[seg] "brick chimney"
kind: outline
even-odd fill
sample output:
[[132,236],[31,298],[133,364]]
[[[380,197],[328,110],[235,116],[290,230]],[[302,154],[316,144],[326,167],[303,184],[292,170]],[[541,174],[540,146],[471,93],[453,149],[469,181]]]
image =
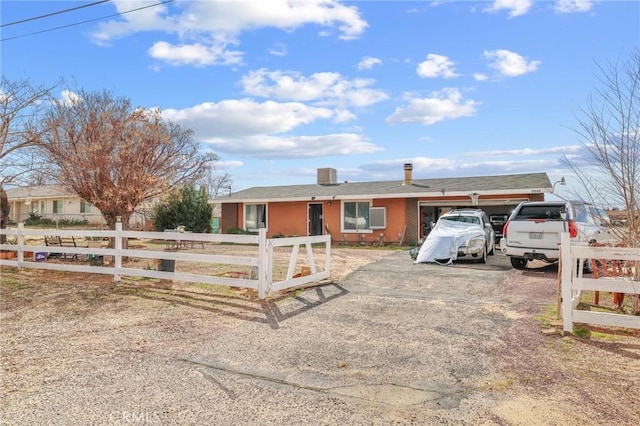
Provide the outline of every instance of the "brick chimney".
[[412,163],[405,163],[404,166],[404,179],[403,184],[404,186],[411,185],[413,184],[412,175],[413,166]]

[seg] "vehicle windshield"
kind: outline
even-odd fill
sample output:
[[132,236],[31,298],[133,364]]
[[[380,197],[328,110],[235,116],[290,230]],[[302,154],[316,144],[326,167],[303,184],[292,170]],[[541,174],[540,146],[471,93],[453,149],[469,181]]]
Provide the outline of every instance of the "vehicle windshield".
[[472,216],[445,216],[441,219],[446,220],[460,222],[476,224],[480,225],[480,221],[478,217]]

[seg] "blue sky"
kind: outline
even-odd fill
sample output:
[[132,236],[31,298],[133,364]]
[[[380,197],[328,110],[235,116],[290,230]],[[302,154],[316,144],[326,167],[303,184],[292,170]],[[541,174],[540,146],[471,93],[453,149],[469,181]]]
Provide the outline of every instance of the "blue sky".
[[86,90],[107,90],[130,99],[134,105],[161,108],[166,118],[192,129],[202,148],[219,154],[217,173],[230,173],[236,191],[247,187],[315,183],[317,168],[336,167],[339,181],[402,180],[404,162],[414,163],[414,178],[455,177],[545,171],[553,181],[565,175],[570,186],[572,177],[561,161],[562,155],[578,155],[583,142],[572,129],[578,129],[575,112],[598,86],[598,66],[623,61],[640,45],[640,2],[571,0],[421,1],[249,0],[203,1],[111,1],[14,25],[5,24],[89,4],[96,1],[1,1],[1,73],[12,80],[27,78],[36,84],[47,84],[63,78],[70,84]]

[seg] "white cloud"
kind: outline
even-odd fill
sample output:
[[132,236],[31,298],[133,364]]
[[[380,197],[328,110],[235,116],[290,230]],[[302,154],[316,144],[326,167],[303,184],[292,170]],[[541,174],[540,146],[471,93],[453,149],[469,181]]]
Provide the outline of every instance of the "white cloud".
[[299,126],[311,123],[317,120],[334,118],[334,111],[324,108],[310,107],[304,104],[295,102],[281,103],[270,101],[259,103],[249,99],[241,99],[239,100],[225,100],[217,103],[209,102],[180,110],[167,109],[162,112],[163,117],[175,122],[186,125],[194,130],[199,139],[206,139],[218,137],[227,137],[234,138],[254,135],[287,132]]
[[454,64],[450,59],[445,56],[434,54],[428,54],[426,60],[419,64],[417,68],[417,74],[423,78],[432,78],[437,77],[454,78],[460,75],[455,72]]
[[304,76],[296,72],[271,71],[261,69],[246,74],[242,77],[241,82],[244,92],[250,95],[268,98],[273,98],[303,102],[313,102],[319,105],[328,105],[365,107],[389,98],[384,91],[369,88],[375,81],[371,79],[359,79],[347,80],[341,74],[333,72],[314,73],[309,76]]
[[80,103],[82,99],[80,97],[78,94],[72,91],[68,90],[63,90],[61,93],[61,97],[60,101],[63,105],[68,106],[72,106],[72,105]]
[[376,65],[381,65],[382,61],[380,59],[373,57],[367,56],[362,58],[362,60],[358,63],[357,68],[360,70],[370,69],[374,67]]
[[[360,166],[362,176],[370,176],[375,173],[382,180],[388,180],[401,179],[400,171],[405,163],[412,163],[414,180],[432,178],[491,175],[509,173],[516,173],[537,172],[543,170],[549,170],[550,167],[561,166],[560,159],[538,158],[533,158],[506,160],[493,160],[489,155],[485,156],[488,160],[465,160],[466,154],[459,154],[455,158],[447,157],[417,157],[376,161]],[[441,188],[434,188],[437,192]]]
[[334,116],[333,121],[337,123],[342,123],[351,121],[356,119],[356,116],[351,111],[344,109],[335,109],[334,112]]
[[[316,25],[324,28],[337,29],[341,39],[353,39],[358,37],[364,32],[368,25],[355,6],[347,6],[335,0],[309,0],[301,1],[279,0],[246,0],[244,1],[186,1],[174,2],[169,5],[160,5],[121,15],[118,19],[99,24],[98,29],[92,35],[93,41],[99,44],[106,44],[116,39],[140,32],[162,32],[175,35],[180,40],[180,44],[163,41],[156,42],[150,50],[156,59],[165,60],[175,65],[191,64],[205,65],[237,63],[240,52],[226,52],[228,42],[222,43],[218,40],[233,40],[244,31],[266,28],[276,28],[288,31],[307,25]],[[114,0],[117,11],[121,13],[158,3],[151,0]],[[202,52],[206,59],[198,61],[193,56]],[[206,43],[202,40],[214,40]]]
[[155,43],[149,50],[150,56],[154,58],[168,63],[172,65],[186,65],[191,64],[197,66],[238,64],[242,62],[242,52],[229,50],[227,48],[229,42],[212,42],[208,45],[197,43],[189,45],[173,45],[167,42],[161,41]]
[[349,111],[312,107],[296,102],[281,103],[270,101],[259,103],[249,99],[227,100],[216,103],[204,103],[180,110],[168,109],[162,112],[163,118],[194,130],[196,140],[208,145],[216,150],[247,157],[294,158],[330,155],[346,155],[377,152],[382,149],[356,133],[333,133],[322,135],[288,135],[294,131],[299,131],[299,127],[313,123],[319,120],[331,120],[339,122],[351,119],[353,116]]
[[286,56],[288,52],[287,46],[285,44],[281,43],[277,43],[273,48],[269,49],[270,54],[275,56],[282,57]]
[[473,78],[477,81],[484,81],[488,80],[489,77],[486,74],[482,73],[475,73],[473,76]]
[[567,13],[586,12],[592,9],[593,4],[593,0],[558,0],[554,8],[556,12],[561,13]]
[[[108,44],[111,40],[121,38],[138,32],[149,31],[172,31],[175,27],[175,22],[165,16],[169,9],[167,5],[159,5],[157,1],[153,0],[114,0],[112,3],[114,4],[118,13],[123,13],[121,20],[116,20],[100,23],[97,30],[91,36],[93,41],[98,44]],[[136,11],[132,13],[124,13],[135,9],[140,9]],[[152,7],[141,8],[153,5]]]
[[519,76],[536,70],[541,63],[541,61],[529,61],[524,57],[514,52],[507,50],[496,50],[492,51],[484,51],[483,56],[490,61],[489,66],[497,70],[502,75],[512,77]]
[[490,157],[492,158],[504,156],[524,156],[556,154],[562,154],[576,152],[580,151],[583,147],[582,145],[570,145],[566,146],[561,146],[539,149],[527,148],[508,150],[499,150],[475,152],[470,152],[463,154],[467,157]]
[[403,169],[403,165],[407,163],[413,163],[414,178],[418,177],[415,172],[427,170],[431,172],[436,171],[450,170],[455,170],[457,166],[457,162],[451,159],[443,158],[415,157],[411,158],[384,160],[372,162],[362,166],[361,168],[368,171],[388,171],[394,174],[398,174]]
[[493,13],[498,12],[502,10],[509,10],[509,17],[514,17],[523,15],[527,13],[533,4],[533,0],[495,0],[490,6],[484,9],[487,12]]
[[476,108],[480,103],[473,100],[464,100],[461,92],[455,88],[446,88],[438,92],[433,93],[429,98],[417,98],[412,95],[407,96],[408,105],[396,108],[395,112],[385,120],[390,124],[413,123],[418,123],[426,125],[431,125],[444,120],[465,117],[474,116],[476,112]]
[[240,139],[232,139],[214,138],[204,141],[217,151],[245,157],[270,158],[312,158],[322,156],[337,156],[375,153],[383,149],[368,141],[361,135],[353,133],[336,133],[323,135],[305,136],[288,136],[258,135]]
[[[215,167],[216,171],[223,170],[231,170],[240,167],[244,166],[244,162],[239,160],[220,160],[215,163]],[[215,152],[212,150],[206,150],[205,148],[204,152]]]

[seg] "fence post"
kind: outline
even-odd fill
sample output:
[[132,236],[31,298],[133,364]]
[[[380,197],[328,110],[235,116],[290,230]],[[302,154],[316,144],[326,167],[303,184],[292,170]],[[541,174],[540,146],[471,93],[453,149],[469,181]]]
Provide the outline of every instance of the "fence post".
[[259,228],[259,247],[258,286],[258,295],[259,299],[265,299],[268,285],[267,269],[267,258],[268,260],[267,251],[267,237],[266,239],[267,232],[265,228]]
[[22,222],[18,223],[18,227],[17,242],[16,240],[18,250],[17,254],[18,268],[22,270],[22,263],[24,260],[24,224],[25,223]]
[[326,242],[325,243],[325,257],[326,255],[325,262],[325,268],[330,278],[331,276],[331,238],[329,235],[328,238]]
[[560,260],[562,268],[559,272],[561,275],[562,312],[563,320],[563,333],[573,333],[573,322],[572,317],[573,313],[572,298],[572,270],[576,267],[573,258],[572,260],[571,243],[569,233],[563,232],[561,235]]
[[121,282],[120,270],[122,266],[122,228],[122,217],[118,216],[117,218],[114,242],[114,282]]

